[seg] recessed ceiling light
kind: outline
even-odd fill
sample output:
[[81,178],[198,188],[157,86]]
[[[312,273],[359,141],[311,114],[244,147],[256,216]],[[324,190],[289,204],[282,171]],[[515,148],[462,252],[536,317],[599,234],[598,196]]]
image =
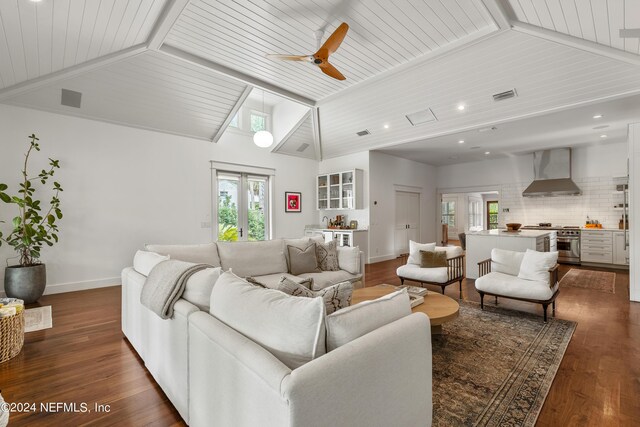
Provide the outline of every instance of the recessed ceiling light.
[[459,140],[458,142],[459,144],[463,144],[466,142],[463,140]]
[[488,155],[491,153],[488,151],[487,151],[483,154]]
[[606,134],[602,134],[601,133],[600,138],[607,138],[607,135]]
[[593,116],[593,119],[598,119],[603,117],[603,115],[601,114],[597,114]]
[[459,104],[457,107],[457,108],[459,111],[463,111],[465,109],[465,105],[463,104]]
[[383,127],[386,129],[390,128],[389,127],[388,123],[387,125],[386,123]]

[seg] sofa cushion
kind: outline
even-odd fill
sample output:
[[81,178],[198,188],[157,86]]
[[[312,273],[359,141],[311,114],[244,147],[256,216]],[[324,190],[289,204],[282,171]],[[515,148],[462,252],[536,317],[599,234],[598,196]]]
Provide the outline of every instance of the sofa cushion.
[[361,274],[360,255],[360,251],[359,247],[350,247],[345,246],[337,248],[338,264],[340,269],[344,270],[352,274]]
[[552,288],[549,287],[548,280],[542,281],[537,281],[525,280],[512,275],[498,272],[492,272],[475,279],[475,286],[477,290],[506,296],[544,301],[549,299],[558,288],[558,283]]
[[525,280],[544,281],[549,285],[549,270],[553,268],[557,263],[558,256],[558,252],[540,252],[529,249],[527,249],[525,253],[519,270],[518,277]]
[[289,272],[294,275],[299,275],[305,273],[309,273],[321,271],[318,266],[316,255],[316,243],[311,243],[306,248],[302,249],[292,246],[287,246],[286,249],[289,255]]
[[221,267],[216,267],[214,268],[206,268],[195,273],[189,277],[186,283],[182,298],[190,302],[196,306],[201,310],[208,312],[209,310],[210,300],[212,289],[222,272]]
[[227,271],[232,268],[233,273],[241,277],[253,277],[277,273],[287,273],[287,265],[283,250],[284,250],[283,241],[279,239],[275,240],[251,242],[218,242],[218,250],[223,270]]
[[519,252],[495,248],[491,252],[491,271],[517,276],[519,273],[521,264],[524,256],[524,252]]
[[134,256],[133,265],[134,270],[143,275],[148,276],[152,269],[158,264],[171,258],[167,255],[162,255],[152,251],[144,251],[138,250]]
[[421,257],[421,261],[420,268],[428,268],[447,267],[447,254],[445,250],[437,251],[424,251],[420,250]]
[[336,271],[332,271],[309,273],[300,274],[299,277],[308,278],[313,278],[312,290],[319,290],[346,281],[354,283],[361,279],[362,275],[355,275],[343,270]]
[[277,289],[289,295],[298,297],[317,298],[322,298],[325,304],[326,314],[330,314],[339,309],[349,307],[353,290],[353,285],[349,282],[343,282],[318,291],[313,291],[302,285],[290,279],[283,277],[279,284]]
[[322,271],[336,271],[340,269],[339,267],[338,258],[336,247],[336,242],[332,240],[332,241],[325,243],[316,244],[315,248],[316,250],[316,255],[318,266]]
[[327,343],[327,351],[331,351],[372,331],[394,321],[411,314],[410,300],[406,288],[384,296],[375,300],[362,302],[335,312],[326,317]]
[[436,243],[429,243],[423,244],[415,242],[410,240],[409,245],[409,256],[407,262],[409,264],[421,265],[421,259],[420,252],[421,250],[426,251],[434,251],[436,247]]
[[210,314],[237,331],[265,348],[292,370],[325,353],[325,306],[321,298],[295,298],[273,289],[266,289],[252,285],[232,273],[226,272],[221,275],[213,289],[210,302]]
[[199,264],[208,264],[214,267],[220,267],[221,265],[216,243],[208,243],[206,244],[174,245],[154,244],[149,244],[145,245],[145,248],[150,251],[156,252],[165,255],[169,255],[172,259]]
[[284,253],[288,269],[289,272],[290,268],[290,263],[288,251],[286,246],[293,246],[302,249],[306,248],[310,242],[310,237],[302,237],[304,238],[292,239],[283,239],[283,253]]
[[422,268],[418,265],[411,264],[407,264],[399,267],[396,271],[397,276],[412,280],[424,282],[443,283],[448,281],[448,267]]
[[277,289],[279,284],[283,277],[290,279],[310,289],[313,283],[313,278],[305,278],[292,275],[288,273],[276,273],[274,274],[252,277],[247,277],[246,280],[252,283],[255,283],[267,288]]

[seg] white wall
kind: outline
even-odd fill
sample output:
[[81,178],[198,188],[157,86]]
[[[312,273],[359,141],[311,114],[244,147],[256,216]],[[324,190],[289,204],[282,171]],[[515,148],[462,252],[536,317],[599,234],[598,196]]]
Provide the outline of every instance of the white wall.
[[[42,260],[47,263],[49,293],[118,283],[120,270],[131,263],[133,253],[145,243],[195,243],[211,241],[212,231],[208,228],[201,228],[202,222],[211,222],[211,185],[210,160],[233,162],[276,169],[275,188],[275,236],[301,236],[305,225],[316,220],[314,181],[318,165],[315,161],[274,154],[255,146],[248,135],[227,132],[218,144],[182,137],[27,109],[0,105],[0,181],[8,184],[15,191],[28,134],[35,133],[41,138],[42,152],[35,154],[32,171],[44,167],[47,156],[59,159],[62,167],[57,176],[64,188],[61,205],[64,217],[60,224],[60,243],[52,248],[44,248]],[[303,195],[302,213],[284,213],[284,191],[300,191]],[[15,253],[4,244],[0,249],[0,274],[4,277],[4,260]],[[14,207],[1,204],[0,218],[6,221],[15,215]]]
[[436,199],[436,167],[376,152],[370,152],[369,160],[370,164],[369,184],[370,190],[369,204],[371,224],[369,235],[369,257],[371,262],[375,262],[395,258],[394,245],[395,221],[395,191],[400,187],[408,187],[420,193],[420,239],[423,243],[436,241],[436,232],[434,225],[436,218],[436,206],[440,206]]
[[[582,225],[588,216],[603,223],[605,227],[617,228],[621,214],[613,209],[613,205],[619,202],[613,192],[616,182],[612,177],[626,174],[627,143],[612,143],[573,149],[572,156],[572,178],[583,192],[583,196],[539,198],[522,198],[522,191],[533,181],[533,155],[527,155],[448,166],[442,166],[437,169],[438,188],[442,190],[455,188],[494,187],[500,192],[500,209],[499,221],[502,226],[508,222],[517,222],[525,224],[534,224],[540,222],[550,222],[563,225]],[[510,209],[508,213],[501,211],[506,208]]]
[[369,186],[370,176],[369,153],[365,151],[336,158],[327,159],[320,162],[318,174],[332,173],[346,171],[354,169],[359,169],[363,170],[363,209],[349,210],[321,210],[317,211],[318,214],[317,223],[324,225],[322,221],[323,215],[333,219],[337,215],[346,215],[347,221],[358,220],[358,228],[368,228],[370,223],[369,212]]
[[640,227],[637,225],[640,218],[640,122],[629,126],[629,196],[630,194],[629,218],[630,230],[629,235],[630,239],[629,243],[630,279],[630,300],[640,302],[640,278],[638,270],[640,266]]

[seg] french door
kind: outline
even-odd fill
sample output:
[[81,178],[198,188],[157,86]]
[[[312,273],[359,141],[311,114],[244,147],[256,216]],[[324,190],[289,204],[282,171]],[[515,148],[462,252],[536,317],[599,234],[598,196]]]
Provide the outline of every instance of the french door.
[[409,252],[409,240],[419,241],[420,237],[420,193],[407,192],[401,191],[396,191],[395,208],[395,222],[394,243],[395,254],[398,255]]
[[270,233],[269,204],[269,176],[255,175],[243,173],[224,172],[220,171],[217,174],[217,218],[218,228],[217,241],[249,241],[268,240]]

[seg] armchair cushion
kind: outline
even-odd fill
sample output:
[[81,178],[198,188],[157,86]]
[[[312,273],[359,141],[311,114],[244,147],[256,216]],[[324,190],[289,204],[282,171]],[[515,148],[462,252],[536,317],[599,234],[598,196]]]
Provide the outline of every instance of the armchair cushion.
[[494,248],[491,252],[491,271],[502,273],[518,277],[525,252],[518,252]]
[[446,256],[447,259],[449,259],[457,257],[464,254],[463,249],[459,246],[445,246],[447,247],[440,246],[436,246],[435,249],[437,251],[445,251],[447,255]]
[[447,255],[446,251],[426,251],[420,250],[421,257],[421,261],[420,268],[426,268],[447,267]]
[[420,251],[434,251],[436,248],[436,243],[429,243],[423,244],[415,242],[410,240],[409,245],[409,256],[407,262],[409,264],[414,264],[419,266],[421,263],[421,258]]
[[200,310],[209,311],[210,298],[213,287],[222,273],[221,267],[216,267],[214,268],[206,268],[195,273],[189,277],[186,283],[182,298],[197,306]]
[[476,279],[475,286],[477,290],[493,294],[516,298],[544,301],[550,299],[558,288],[557,282],[551,289],[548,282],[548,271],[545,271],[546,275],[545,280],[539,281],[527,280],[508,274],[497,272],[491,272]]
[[422,282],[445,283],[448,281],[448,267],[423,268],[419,265],[411,264],[407,264],[398,268],[396,272],[399,277]]
[[338,263],[339,268],[348,272],[352,274],[360,274],[360,251],[359,247],[350,247],[344,246],[342,247],[337,247],[337,251]]
[[521,279],[545,282],[548,287],[554,285],[549,283],[549,270],[553,268],[557,263],[558,256],[558,252],[539,252],[529,249],[527,249],[523,257],[519,272],[517,276]]

